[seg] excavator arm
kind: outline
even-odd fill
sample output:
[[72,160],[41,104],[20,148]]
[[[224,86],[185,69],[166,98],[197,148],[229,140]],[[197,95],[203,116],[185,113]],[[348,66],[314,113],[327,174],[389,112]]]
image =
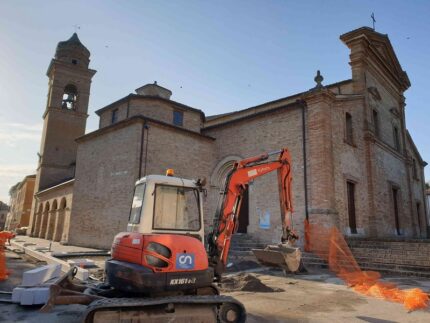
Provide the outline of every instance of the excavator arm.
[[[226,178],[224,188],[215,216],[213,230],[209,235],[208,240],[208,247],[209,259],[215,271],[215,276],[219,277],[225,269],[229,252],[232,235],[237,231],[242,200],[245,192],[248,188],[250,182],[256,178],[260,177],[277,170],[278,174],[279,195],[283,233],[281,242],[293,241],[299,238],[292,229],[290,217],[293,210],[291,195],[291,186],[292,182],[291,169],[291,157],[287,148],[277,151],[263,154],[236,162]],[[274,155],[279,155],[278,159],[270,162],[269,158]]]

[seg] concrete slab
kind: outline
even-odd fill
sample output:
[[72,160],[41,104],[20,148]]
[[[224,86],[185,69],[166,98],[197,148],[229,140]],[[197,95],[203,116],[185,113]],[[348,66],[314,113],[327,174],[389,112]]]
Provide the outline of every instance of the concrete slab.
[[61,274],[61,264],[52,264],[40,267],[24,272],[23,277],[22,286],[36,286],[41,284],[53,278],[58,278]]
[[22,305],[41,305],[46,303],[49,297],[49,287],[37,287],[33,288],[26,288],[20,291],[19,294],[19,303]]
[[16,303],[20,303],[21,295],[24,289],[26,288],[21,287],[17,287],[13,289],[12,294],[12,302]]

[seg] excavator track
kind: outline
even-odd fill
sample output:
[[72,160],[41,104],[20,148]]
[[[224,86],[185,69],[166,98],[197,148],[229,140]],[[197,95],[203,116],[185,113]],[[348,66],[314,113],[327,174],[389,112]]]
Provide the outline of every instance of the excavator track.
[[210,295],[198,296],[195,295],[191,296],[177,296],[158,298],[113,298],[97,300],[91,303],[87,308],[82,321],[86,323],[123,322],[143,322],[148,323],[157,322],[173,322],[177,323],[188,322],[196,322],[242,323],[246,321],[246,311],[243,305],[238,301],[232,297],[219,295]]

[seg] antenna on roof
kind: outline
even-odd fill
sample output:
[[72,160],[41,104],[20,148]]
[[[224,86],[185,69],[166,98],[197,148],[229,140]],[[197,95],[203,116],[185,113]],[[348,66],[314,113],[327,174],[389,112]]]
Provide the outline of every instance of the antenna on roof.
[[375,21],[376,23],[375,17],[373,11],[370,17],[372,18],[373,28],[374,32],[375,30]]

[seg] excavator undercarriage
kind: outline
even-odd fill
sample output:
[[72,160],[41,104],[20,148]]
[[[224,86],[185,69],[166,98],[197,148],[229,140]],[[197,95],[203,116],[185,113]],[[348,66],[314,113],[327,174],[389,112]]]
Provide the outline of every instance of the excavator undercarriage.
[[56,305],[78,304],[89,305],[81,318],[81,322],[90,323],[121,322],[143,322],[147,323],[170,322],[180,323],[193,322],[198,323],[202,322],[241,323],[246,321],[246,312],[244,306],[232,297],[219,295],[219,291],[214,285],[181,292],[169,292],[150,294],[125,293],[106,285],[102,284],[91,286],[78,283],[74,280],[77,270],[76,266],[50,286],[50,297],[47,304],[42,308],[40,312],[48,312]]

